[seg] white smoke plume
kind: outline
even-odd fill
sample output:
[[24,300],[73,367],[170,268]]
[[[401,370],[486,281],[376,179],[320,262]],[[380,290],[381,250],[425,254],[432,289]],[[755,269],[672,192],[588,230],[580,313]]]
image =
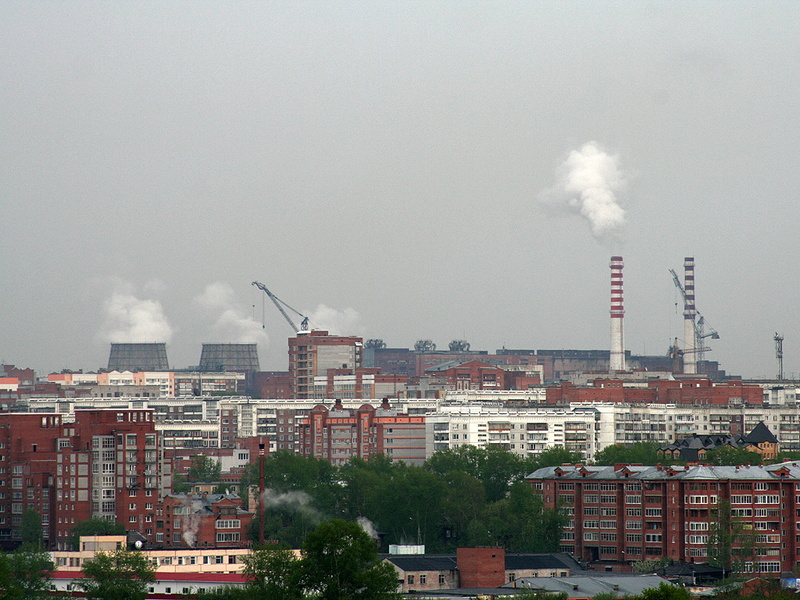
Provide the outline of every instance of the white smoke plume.
[[360,314],[354,309],[349,307],[341,311],[327,306],[323,304],[319,304],[315,310],[307,313],[309,318],[310,326],[316,329],[327,330],[332,335],[360,335],[362,330]]
[[284,508],[302,513],[307,517],[317,522],[322,522],[322,515],[315,509],[311,505],[311,498],[307,493],[300,491],[294,491],[279,493],[271,489],[266,489],[261,496],[262,506],[265,511],[270,508]]
[[187,497],[181,505],[187,509],[187,514],[182,514],[182,535],[183,539],[188,546],[193,547],[197,540],[197,534],[200,524],[200,518],[197,513],[203,508],[203,503],[199,500],[189,500]]
[[619,239],[626,220],[626,212],[619,204],[616,194],[626,188],[627,180],[619,165],[619,157],[604,151],[595,141],[590,141],[577,150],[572,150],[557,171],[558,178],[556,185],[539,196],[540,201],[546,205],[567,210],[578,214],[588,221],[592,235],[599,241],[611,241]]
[[261,324],[247,314],[237,302],[233,288],[229,284],[222,282],[216,282],[206,286],[202,294],[195,296],[194,302],[214,318],[215,320],[211,327],[212,334],[220,343],[251,343],[268,344],[268,337]]
[[373,523],[365,517],[358,517],[357,522],[368,535],[373,539],[378,539],[378,535]]
[[[136,296],[133,285],[127,282],[117,281],[115,285],[115,289],[103,305],[104,313],[104,320],[97,338],[107,342],[118,343],[139,343],[170,342],[173,334],[173,329],[170,325],[159,300],[151,299],[143,299]],[[160,286],[153,282],[145,286],[146,290],[154,291]]]

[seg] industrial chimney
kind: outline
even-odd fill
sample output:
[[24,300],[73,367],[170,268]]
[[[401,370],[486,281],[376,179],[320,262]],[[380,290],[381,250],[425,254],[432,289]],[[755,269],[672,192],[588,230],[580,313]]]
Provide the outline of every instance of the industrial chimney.
[[624,319],[623,292],[623,259],[619,256],[613,256],[610,263],[611,275],[611,305],[610,309],[611,323],[611,339],[609,371],[614,371],[626,371],[625,358],[623,323]]
[[695,321],[696,317],[695,292],[694,257],[685,257],[684,264],[684,283],[685,291],[684,316],[684,373],[689,374],[697,374],[697,342]]

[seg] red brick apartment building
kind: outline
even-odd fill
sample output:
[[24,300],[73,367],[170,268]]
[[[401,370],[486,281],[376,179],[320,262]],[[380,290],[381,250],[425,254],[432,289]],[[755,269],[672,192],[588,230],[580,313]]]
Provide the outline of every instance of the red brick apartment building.
[[169,529],[157,529],[156,513],[163,495],[161,458],[152,410],[76,410],[74,422],[66,424],[59,413],[0,413],[0,548],[12,548],[20,543],[22,516],[26,510],[36,510],[41,517],[45,542],[49,548],[65,549],[72,529],[77,523],[95,517],[121,523],[128,530],[138,531],[153,545],[159,545]]
[[762,405],[764,401],[764,392],[760,386],[736,381],[714,382],[706,378],[693,378],[691,379],[661,380],[650,380],[646,388],[638,387],[625,387],[622,380],[612,379],[597,379],[589,386],[577,386],[567,382],[548,388],[546,392],[546,400],[548,404],[563,405],[575,402],[613,402],[643,404],[661,403],[683,405],[742,405],[753,406]]
[[366,404],[355,410],[345,409],[338,400],[330,410],[321,404],[316,406],[299,420],[299,448],[302,455],[323,458],[334,464],[342,464],[353,457],[366,458],[381,453],[395,460],[400,460],[413,465],[421,465],[425,459],[425,416],[400,414],[385,402],[378,408]]
[[327,375],[328,369],[356,369],[363,366],[363,339],[358,337],[334,336],[323,330],[314,330],[306,332],[299,332],[297,336],[288,339],[289,353],[289,378],[293,398],[304,399],[314,398],[314,377]]
[[709,466],[675,467],[625,465],[603,466],[568,465],[538,469],[526,479],[542,496],[547,508],[563,507],[570,519],[562,534],[561,551],[571,553],[580,560],[621,565],[637,560],[667,557],[676,561],[705,562],[713,523],[718,521],[716,510],[723,499],[730,502],[732,518],[755,535],[756,556],[752,560],[752,571],[759,573],[777,573],[794,569],[800,562],[800,463],[788,463],[765,466]]
[[142,410],[77,410],[74,423],[63,423],[60,414],[0,413],[0,545],[14,545],[20,541],[21,513],[31,508],[41,515],[45,541],[52,547],[64,547],[73,525],[93,516],[121,522],[131,529],[144,529],[145,520],[159,497],[159,474],[157,438],[152,411]]

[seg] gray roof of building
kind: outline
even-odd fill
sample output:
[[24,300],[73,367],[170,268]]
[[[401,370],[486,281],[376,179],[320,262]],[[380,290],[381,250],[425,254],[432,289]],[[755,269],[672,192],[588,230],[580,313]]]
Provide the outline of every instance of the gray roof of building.
[[[629,473],[626,477],[621,468],[615,471],[614,466],[593,465],[584,467],[568,465],[557,467],[543,467],[528,475],[527,479],[556,479],[556,470],[561,469],[562,475],[557,479],[570,480],[582,479],[652,480],[675,479],[704,480],[753,479],[767,480],[782,479],[776,472],[785,467],[789,472],[787,479],[800,479],[800,461],[788,461],[787,462],[769,465],[712,466],[702,465],[688,467],[680,466],[652,466],[628,465],[627,469]],[[581,468],[588,473],[584,476],[581,472]]]
[[[566,553],[534,553],[530,554],[505,554],[505,570],[566,569],[573,573],[582,570],[581,565],[570,555]],[[401,570],[406,572],[417,571],[434,571],[457,570],[457,560],[456,555],[389,555],[384,557]]]
[[575,596],[577,591],[582,596],[593,597],[602,593],[612,593],[618,595],[640,595],[645,589],[656,588],[661,584],[675,585],[656,575],[617,575],[600,577],[590,576],[521,578],[502,587],[523,587],[551,592],[565,592],[570,596]]
[[510,570],[537,569],[567,569],[573,572],[582,570],[581,565],[570,555],[566,553],[540,553],[536,554],[505,554],[505,569]]
[[417,571],[456,571],[457,565],[455,556],[441,555],[390,555],[385,558],[404,572]]

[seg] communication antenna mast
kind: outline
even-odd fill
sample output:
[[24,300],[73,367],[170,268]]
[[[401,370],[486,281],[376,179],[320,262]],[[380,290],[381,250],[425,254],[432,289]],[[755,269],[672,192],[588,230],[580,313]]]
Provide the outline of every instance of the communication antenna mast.
[[775,343],[776,356],[778,363],[778,380],[784,380],[783,359],[783,343],[784,337],[776,332],[773,339]]

